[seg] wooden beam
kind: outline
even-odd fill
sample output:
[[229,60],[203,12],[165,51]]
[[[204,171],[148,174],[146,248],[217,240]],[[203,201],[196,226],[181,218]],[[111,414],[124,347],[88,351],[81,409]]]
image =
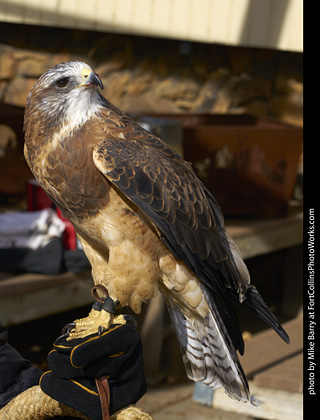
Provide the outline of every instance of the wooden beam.
[[262,387],[266,387],[276,389],[280,389],[293,392],[297,392],[301,393],[303,390],[303,353],[301,353],[284,361],[283,363],[280,363],[258,374],[254,378],[254,382],[256,386]]
[[268,388],[262,388],[257,386],[253,383],[249,382],[250,389],[253,395],[261,401],[263,401],[261,405],[257,407],[249,403],[243,403],[229,398],[225,391],[221,388],[215,391],[213,397],[213,407],[227,412],[233,412],[239,415],[249,415],[256,419],[291,420],[302,420],[303,416],[303,393],[290,392],[281,390],[276,390]]
[[290,340],[290,344],[285,343],[271,328],[267,330],[255,334],[250,340],[245,343],[245,352],[243,357],[240,357],[240,361],[247,376],[250,378],[258,373],[267,369],[290,357],[298,354],[303,351],[303,323],[302,316],[289,321],[282,325],[289,335]]
[[70,273],[66,273],[61,275],[47,276],[36,274],[31,274],[14,277],[10,279],[1,281],[0,294],[0,321],[6,326],[25,322],[76,308],[92,303],[93,299],[90,292],[93,285],[93,281],[90,274],[79,276]]
[[303,239],[303,214],[300,212],[285,218],[261,220],[255,220],[247,222],[232,221],[226,220],[226,228],[238,247],[243,258],[246,259],[295,246],[301,244]]

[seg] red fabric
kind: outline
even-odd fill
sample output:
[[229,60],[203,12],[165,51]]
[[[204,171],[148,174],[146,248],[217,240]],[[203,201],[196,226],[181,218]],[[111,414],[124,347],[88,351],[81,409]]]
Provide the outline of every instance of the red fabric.
[[28,210],[31,211],[42,210],[46,208],[54,208],[59,218],[63,221],[65,225],[65,229],[62,236],[63,244],[65,249],[76,250],[77,248],[77,238],[74,227],[68,219],[64,218],[61,211],[53,202],[42,188],[37,182],[36,180],[32,179],[27,182],[27,192]]

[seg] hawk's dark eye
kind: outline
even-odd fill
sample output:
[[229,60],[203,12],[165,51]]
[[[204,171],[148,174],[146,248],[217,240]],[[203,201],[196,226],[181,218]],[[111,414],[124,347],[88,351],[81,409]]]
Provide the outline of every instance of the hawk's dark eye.
[[69,78],[67,77],[63,78],[62,78],[57,81],[57,86],[60,87],[66,87],[69,83]]

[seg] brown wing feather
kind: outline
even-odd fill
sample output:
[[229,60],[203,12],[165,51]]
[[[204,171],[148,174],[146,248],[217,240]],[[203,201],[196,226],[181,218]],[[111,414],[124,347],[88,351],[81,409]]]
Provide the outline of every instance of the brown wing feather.
[[[225,286],[234,287],[242,298],[247,289],[249,281],[249,275],[241,259],[242,265],[237,266],[223,228],[223,217],[220,209],[215,200],[195,175],[190,164],[186,162],[172,149],[163,141],[152,135],[128,118],[124,116],[123,128],[121,127],[121,139],[118,131],[109,132],[105,139],[95,147],[93,157],[95,163],[99,170],[115,185],[150,218],[162,234],[162,240],[174,255],[185,262],[190,269],[196,273],[198,277],[219,295],[227,298]],[[121,114],[118,118],[118,127],[123,120]],[[109,137],[114,134],[114,138]]]
[[[211,254],[217,262],[227,259],[228,255],[219,236],[219,223],[208,203],[202,185],[191,169],[190,165],[185,162],[171,149],[158,139],[150,134],[141,138],[135,133],[138,139],[127,140],[117,139],[110,139],[102,141],[94,150],[94,161],[100,171],[128,197],[144,211],[153,221],[164,235],[172,238],[171,247],[186,246],[195,254],[199,254],[200,258],[205,259]],[[176,254],[179,249],[175,249]]]
[[220,297],[221,314],[236,348],[243,352],[243,344],[238,332],[233,309],[229,302],[229,295],[235,296],[263,319],[287,342],[288,337],[276,319],[269,310],[254,287],[250,285],[250,276],[237,248],[224,230],[224,220],[219,206],[212,195],[194,174],[190,165],[163,141],[149,133],[115,108],[109,108],[108,115],[115,114],[118,130],[109,130],[108,135],[94,148],[93,159],[99,170],[147,215],[162,233],[162,239],[171,252],[183,261],[198,277],[204,283]]

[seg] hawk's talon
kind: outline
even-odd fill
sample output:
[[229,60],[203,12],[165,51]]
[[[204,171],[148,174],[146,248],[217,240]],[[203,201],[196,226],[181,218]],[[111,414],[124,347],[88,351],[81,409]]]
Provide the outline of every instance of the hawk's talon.
[[65,324],[61,331],[61,335],[55,340],[54,344],[56,344],[62,339],[67,339],[69,336],[71,331],[76,327],[76,323],[74,322],[70,322],[66,324]]
[[86,337],[92,334],[97,334],[97,333],[101,335],[104,331],[109,329],[112,324],[125,324],[126,321],[123,315],[115,315],[108,312],[103,309],[99,311],[92,309],[91,310],[87,317],[81,319],[75,320],[75,326],[70,332],[67,338],[67,342],[74,339],[82,338]]
[[124,314],[123,316],[127,323],[133,326],[135,330],[137,328],[137,324],[138,324],[136,320],[133,315],[128,314]]
[[66,335],[70,333],[71,330],[75,328],[76,324],[74,321],[68,323],[63,327],[61,333],[62,331],[62,335]]

